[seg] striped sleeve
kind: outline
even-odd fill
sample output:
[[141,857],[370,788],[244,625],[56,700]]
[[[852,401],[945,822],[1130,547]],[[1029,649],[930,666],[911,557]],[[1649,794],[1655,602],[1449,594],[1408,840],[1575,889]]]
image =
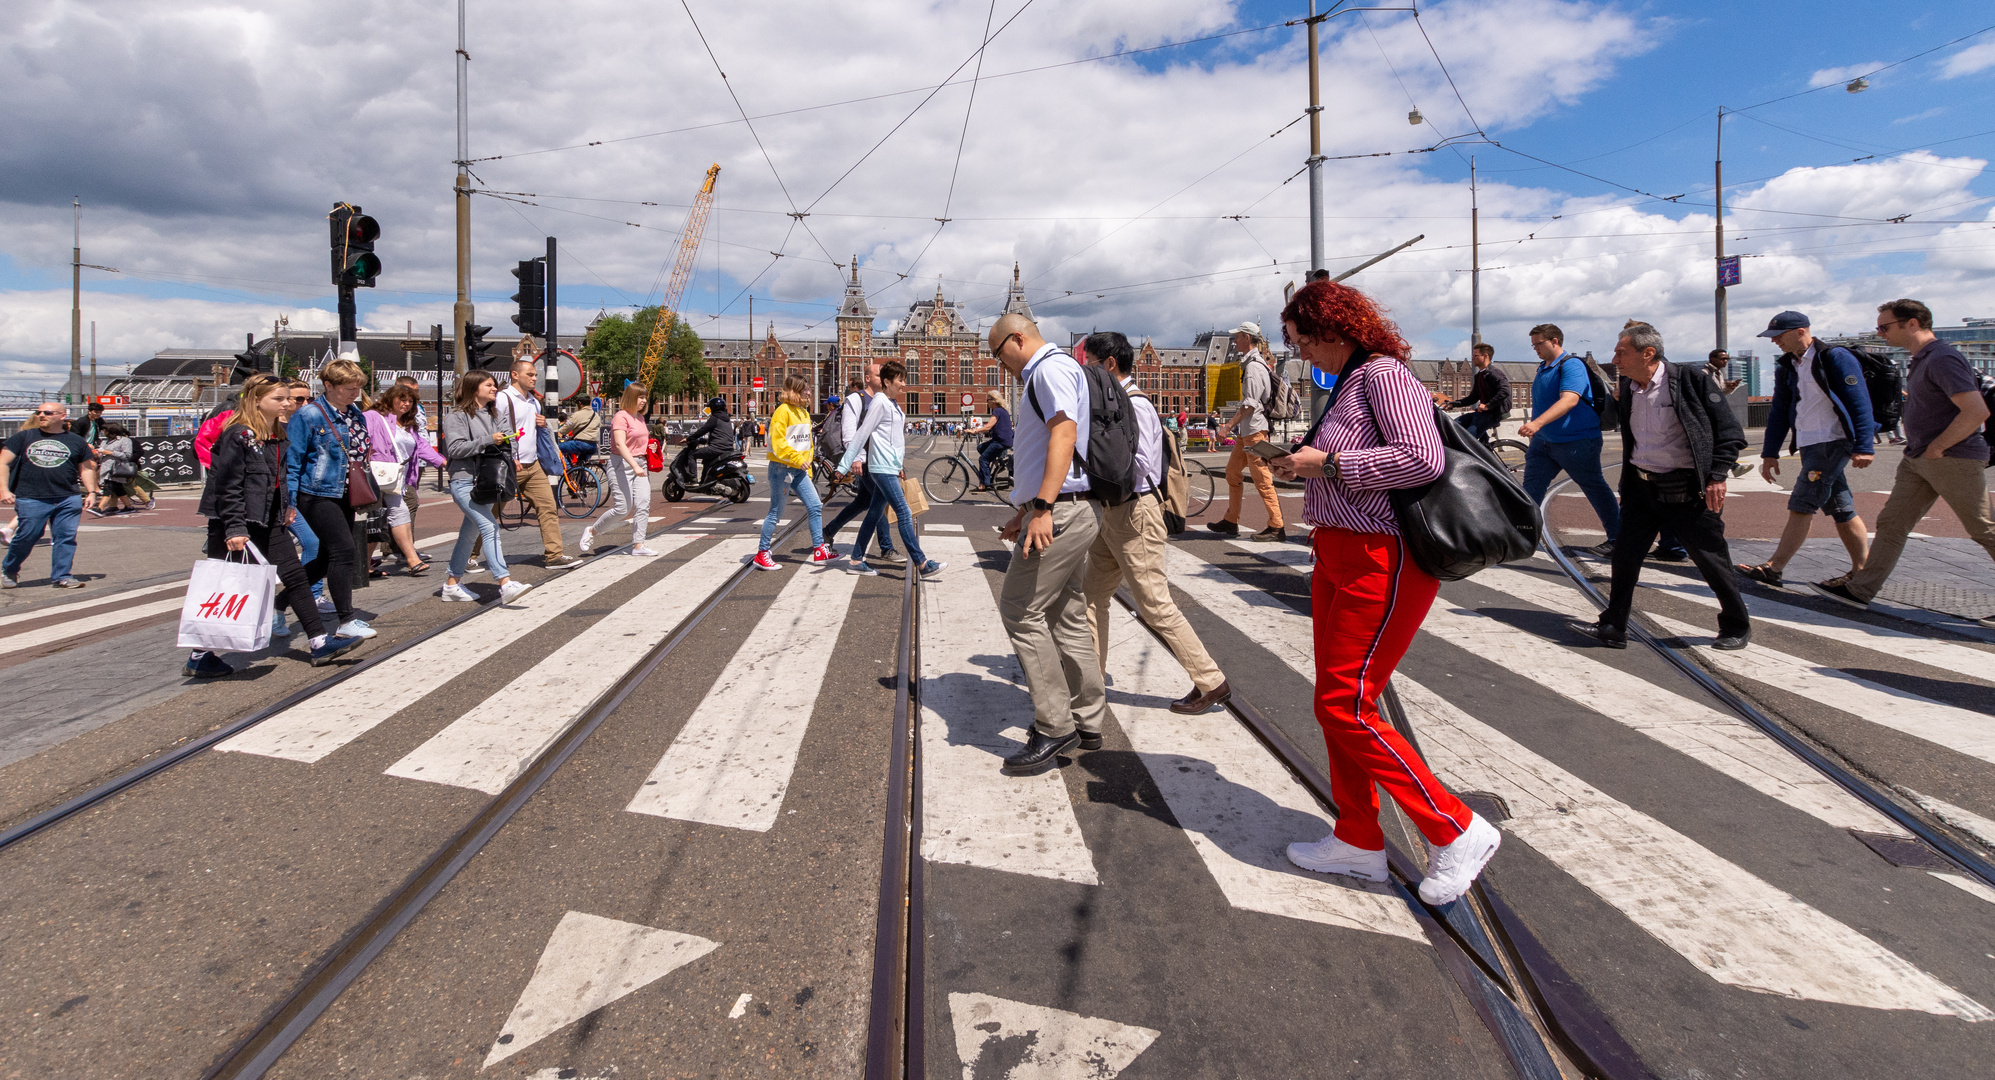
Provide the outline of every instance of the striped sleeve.
[[1368,365],[1365,374],[1366,399],[1385,445],[1340,453],[1338,460],[1339,478],[1354,490],[1385,490],[1412,487],[1430,482],[1441,474],[1444,460],[1431,397],[1425,388],[1402,363]]

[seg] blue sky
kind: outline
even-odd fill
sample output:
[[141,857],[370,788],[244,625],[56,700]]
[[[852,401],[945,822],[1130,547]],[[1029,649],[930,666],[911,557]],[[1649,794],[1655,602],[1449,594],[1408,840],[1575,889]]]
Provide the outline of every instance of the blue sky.
[[[708,160],[724,162],[721,196],[686,310],[703,332],[743,333],[748,293],[784,334],[819,333],[855,249],[884,318],[936,285],[982,312],[1019,261],[1041,310],[1067,329],[1114,325],[1170,342],[1246,314],[1266,318],[1308,249],[1302,181],[1280,186],[1307,154],[1304,124],[1265,139],[1305,104],[1300,26],[1018,76],[944,90],[814,211],[810,236],[785,227],[784,210],[810,201],[921,98],[900,96],[759,121],[770,168],[681,17],[633,28],[621,53],[577,29],[543,43],[499,3],[473,31],[474,156],[714,123],[694,132],[480,165],[486,188],[537,193],[532,205],[476,199],[474,287],[481,322],[509,329],[512,261],[538,253],[549,230],[562,235],[564,323],[645,298],[670,252],[682,210]],[[1486,337],[1550,313],[1607,326],[1640,314],[1708,346],[1711,159],[1716,108],[1761,105],[1726,121],[1726,175],[1746,204],[1727,219],[1748,280],[1734,296],[1734,347],[1760,309],[1807,302],[1854,322],[1874,293],[1902,282],[1947,298],[1943,320],[1967,314],[1995,274],[1973,227],[1920,223],[1988,220],[1992,187],[1979,163],[1995,150],[1995,31],[1880,73],[1866,92],[1806,91],[1817,72],[1887,65],[1995,23],[1986,4],[1915,5],[1888,19],[1852,2],[1648,6],[1524,0],[1449,0],[1423,11],[1461,102],[1406,14],[1343,15],[1326,23],[1326,152],[1407,151],[1474,130],[1463,101],[1495,140],[1566,169],[1467,141],[1436,153],[1328,164],[1330,254],[1359,256],[1425,231],[1423,244],[1355,280],[1391,300],[1424,355],[1455,354],[1466,339],[1466,158],[1476,156],[1483,186]],[[103,319],[105,358],[140,359],[156,347],[233,342],[285,311],[297,326],[330,322],[320,219],[333,196],[358,200],[383,219],[384,288],[361,292],[362,323],[386,329],[449,319],[449,173],[449,19],[384,20],[358,60],[308,46],[290,79],[272,76],[256,42],[310,25],[318,0],[292,10],[247,5],[199,15],[166,3],[70,10],[17,33],[10,99],[58,103],[0,157],[0,297],[0,380],[67,364],[68,194],[85,196],[85,257],[131,273],[86,272],[86,317]],[[695,6],[744,106],[756,115],[929,84],[976,48],[984,4],[924,4],[805,26],[783,5]],[[1027,10],[987,54],[986,75],[1299,18],[1303,3],[1101,0]],[[538,85],[511,78],[551,45],[601,54]],[[50,70],[95,67],[121,74],[50,91]],[[1947,228],[1955,251],[1939,266],[1921,251]],[[597,15],[624,11],[622,0],[589,0]],[[957,221],[936,233],[945,197]],[[1890,157],[1923,146],[1941,158]]]

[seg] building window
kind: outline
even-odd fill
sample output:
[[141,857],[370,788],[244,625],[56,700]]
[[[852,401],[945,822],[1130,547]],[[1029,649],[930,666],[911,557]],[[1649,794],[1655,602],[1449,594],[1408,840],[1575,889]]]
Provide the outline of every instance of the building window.
[[984,370],[984,386],[994,388],[999,386],[999,368],[994,366],[987,366]]
[[937,392],[932,394],[932,412],[936,414],[944,414],[947,410],[946,393]]

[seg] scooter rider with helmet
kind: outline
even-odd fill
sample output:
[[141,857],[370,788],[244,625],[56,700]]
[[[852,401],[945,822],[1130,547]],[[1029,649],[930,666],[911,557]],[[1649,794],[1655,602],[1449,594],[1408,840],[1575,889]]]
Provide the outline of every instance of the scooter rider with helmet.
[[708,415],[701,425],[687,435],[686,446],[690,453],[679,458],[691,470],[690,474],[681,472],[681,483],[688,487],[694,487],[705,481],[716,467],[736,454],[736,434],[727,410],[726,398],[717,395],[707,401]]

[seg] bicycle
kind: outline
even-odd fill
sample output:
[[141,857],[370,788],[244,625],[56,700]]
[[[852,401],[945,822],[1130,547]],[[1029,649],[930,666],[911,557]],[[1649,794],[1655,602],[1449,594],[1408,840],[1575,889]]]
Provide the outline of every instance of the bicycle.
[[1464,413],[1453,421],[1479,439],[1520,484],[1523,478],[1528,450],[1528,444],[1512,439],[1494,437],[1496,428],[1492,427],[1485,431],[1478,431],[1465,422],[1474,413]]
[[836,471],[836,467],[830,462],[820,446],[819,452],[813,455],[810,470],[813,485],[822,503],[828,503],[837,493],[840,488],[851,486],[852,480]]
[[1190,462],[1188,455],[1188,439],[1182,431],[1171,433],[1178,446],[1179,458],[1185,465],[1188,483],[1186,509],[1186,519],[1195,518],[1204,512],[1212,502],[1215,490],[1213,476],[1206,464]]
[[[549,477],[549,488],[553,495],[558,513],[577,519],[589,517],[598,511],[607,497],[609,482],[606,465],[599,461],[580,462],[565,454],[567,465],[561,477]],[[537,514],[521,492],[495,507],[495,516],[502,528],[515,529],[525,524],[538,521]]]
[[[955,450],[950,456],[936,459],[924,469],[921,480],[924,492],[934,501],[955,503],[969,493],[973,483],[982,483],[976,462],[964,450],[973,437],[965,435],[959,438]],[[991,463],[991,488],[993,492],[1008,491],[1012,485],[1012,452],[1008,448]]]

